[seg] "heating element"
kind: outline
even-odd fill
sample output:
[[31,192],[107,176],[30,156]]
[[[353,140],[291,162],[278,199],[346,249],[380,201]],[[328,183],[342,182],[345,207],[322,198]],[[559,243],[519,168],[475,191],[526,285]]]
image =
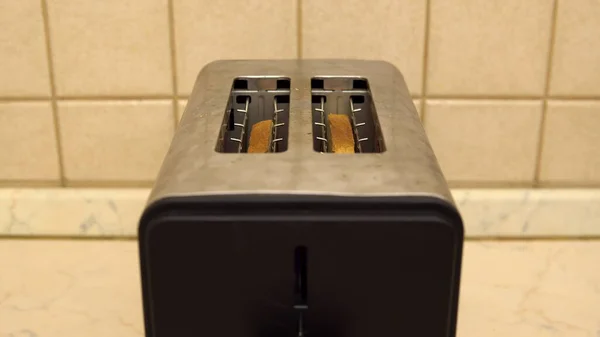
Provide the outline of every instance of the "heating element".
[[309,337],[356,337],[396,335],[438,337],[455,337],[463,240],[462,221],[423,128],[401,73],[393,65],[378,61],[340,60],[260,60],[252,61],[217,61],[201,70],[140,221],[138,233],[146,336]]

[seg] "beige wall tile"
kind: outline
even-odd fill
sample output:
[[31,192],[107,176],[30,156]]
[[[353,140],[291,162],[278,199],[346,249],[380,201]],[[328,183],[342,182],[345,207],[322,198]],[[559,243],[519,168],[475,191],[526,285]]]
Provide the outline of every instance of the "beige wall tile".
[[422,84],[422,69],[424,48],[425,6],[425,0],[376,0],[372,1],[352,0],[348,1],[340,0],[304,0],[302,4],[303,11],[302,15],[303,19],[302,33],[303,35],[303,58],[341,58],[382,59],[393,63],[403,74],[411,93],[420,95]]
[[494,0],[431,0],[431,6],[429,51],[427,84],[429,94],[458,95],[542,95],[544,88],[551,23],[552,0]]
[[178,112],[177,114],[178,120],[181,120],[181,118],[184,112],[188,101],[186,100],[178,100]]
[[420,118],[422,116],[421,109],[421,99],[413,99],[413,103],[415,106],[419,115]]
[[41,4],[39,0],[23,0],[19,1],[0,1],[0,52],[0,73],[2,77],[0,81],[0,96],[26,96],[41,95],[48,96],[50,92],[47,57],[43,21],[41,11]]
[[426,130],[442,169],[447,179],[456,182],[501,182],[526,183],[533,182],[542,106],[540,101],[509,101],[493,100],[471,101],[433,100],[427,102],[425,124]]
[[550,90],[550,94],[579,96],[584,95],[600,95],[600,1],[594,0],[570,0],[568,1],[560,1],[558,7],[557,22]]
[[190,94],[196,77],[203,66],[212,61],[219,59],[287,59],[297,57],[296,0],[282,1],[248,0],[243,2],[220,0],[178,0],[173,2],[175,21],[178,86],[179,94]]
[[600,184],[600,101],[549,101],[545,125],[540,178],[541,182],[560,183],[572,183],[583,184],[587,183]]
[[31,102],[27,103],[0,103],[0,180],[59,180],[59,167],[55,132],[51,106],[50,102]]
[[169,46],[167,0],[144,0],[122,1],[114,0],[96,1],[48,0],[53,58],[57,91],[58,95],[132,95],[172,94],[171,69]]
[[155,179],[173,134],[173,124],[172,101],[105,101],[99,102],[79,101],[59,102],[60,129],[61,133],[66,178],[70,183],[78,180],[89,181],[150,181]]

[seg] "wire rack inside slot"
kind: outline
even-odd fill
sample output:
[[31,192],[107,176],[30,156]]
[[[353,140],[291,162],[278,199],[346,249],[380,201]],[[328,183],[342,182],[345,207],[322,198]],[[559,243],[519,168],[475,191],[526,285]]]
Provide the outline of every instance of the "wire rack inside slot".
[[[275,152],[282,152],[287,150],[287,142],[289,118],[289,79],[264,77],[266,78],[238,78],[234,82],[217,144],[216,151],[224,153]],[[258,128],[253,136],[254,127],[268,120],[270,128],[266,133],[263,123],[262,128]],[[257,141],[260,146],[251,147],[253,141]]]

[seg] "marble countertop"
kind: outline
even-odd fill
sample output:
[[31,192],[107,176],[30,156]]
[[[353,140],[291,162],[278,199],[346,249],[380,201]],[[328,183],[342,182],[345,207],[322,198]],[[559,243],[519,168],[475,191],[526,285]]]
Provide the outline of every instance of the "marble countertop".
[[[3,239],[0,243],[0,337],[131,337],[144,335],[137,247],[134,240],[71,240]],[[458,330],[458,337],[600,337],[600,269],[598,265],[600,254],[600,241],[467,241],[465,247],[461,288]]]
[[[0,189],[0,337],[131,337],[144,335],[136,235],[137,221],[148,194],[149,189]],[[600,337],[600,190],[452,190],[464,220],[466,236],[462,275],[458,329],[458,337]]]
[[[150,189],[0,189],[0,236],[52,236],[73,237],[80,236],[135,237],[139,216],[144,206]],[[476,190],[452,190],[453,194],[464,221],[466,236],[470,238],[487,237],[600,237],[600,189],[520,189]]]

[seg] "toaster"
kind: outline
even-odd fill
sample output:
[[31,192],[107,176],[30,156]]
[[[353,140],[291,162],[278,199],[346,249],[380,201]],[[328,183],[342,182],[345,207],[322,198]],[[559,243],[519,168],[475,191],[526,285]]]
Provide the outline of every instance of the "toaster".
[[202,68],[139,222],[138,233],[146,337],[224,336],[229,337],[356,337],[401,335],[431,337],[455,336],[464,227],[401,73],[391,64],[379,61],[342,60],[243,60],[213,62]]

